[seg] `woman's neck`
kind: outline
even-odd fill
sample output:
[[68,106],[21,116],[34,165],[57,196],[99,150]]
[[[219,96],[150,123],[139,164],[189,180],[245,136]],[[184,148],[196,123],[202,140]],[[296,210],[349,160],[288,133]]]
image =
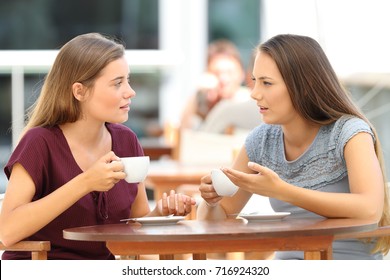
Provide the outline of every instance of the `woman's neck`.
[[316,137],[321,126],[318,124],[303,121],[299,122],[295,122],[290,125],[283,126],[283,137],[286,159],[291,161],[297,158],[303,154],[310,146],[313,142]]
[[78,121],[74,123],[68,123],[60,126],[60,127],[67,142],[74,158],[77,163],[82,170],[86,170],[105,154],[112,150],[112,142],[111,135],[105,125],[87,125],[84,123]]
[[102,145],[102,143],[106,143],[107,137],[111,136],[110,135],[104,123],[98,124],[92,124],[81,121],[77,121],[73,123],[67,123],[59,126],[61,129],[65,137],[69,143],[77,143],[77,146],[84,146],[86,149],[91,148],[96,148]]

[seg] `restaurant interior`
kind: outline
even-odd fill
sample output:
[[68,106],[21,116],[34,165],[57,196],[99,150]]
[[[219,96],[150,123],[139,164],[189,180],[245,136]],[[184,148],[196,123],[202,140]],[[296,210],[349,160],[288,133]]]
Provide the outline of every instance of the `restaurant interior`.
[[[390,37],[385,35],[390,22],[388,15],[390,4],[385,1],[290,0],[199,0],[193,1],[171,0],[134,0],[130,1],[78,0],[63,1],[60,6],[49,0],[14,1],[0,1],[0,164],[5,165],[24,125],[26,109],[37,99],[42,82],[50,67],[59,48],[68,40],[78,34],[90,32],[99,32],[116,36],[124,41],[131,74],[130,82],[137,95],[134,99],[126,125],[136,132],[146,153],[152,159],[151,176],[147,178],[148,194],[151,206],[164,189],[174,186],[182,191],[199,199],[196,186],[201,175],[224,164],[231,164],[248,131],[227,136],[211,133],[186,135],[178,130],[180,119],[185,103],[194,91],[205,68],[207,45],[214,40],[223,38],[232,41],[238,48],[245,68],[250,72],[252,52],[258,43],[280,33],[291,33],[307,35],[317,39],[324,49],[344,86],[351,92],[353,98],[375,126],[382,143],[386,164],[390,166],[390,128],[388,121],[390,114]],[[168,180],[163,176],[177,167],[177,162],[185,163],[179,168],[184,178]],[[269,211],[269,206],[263,197],[258,197],[247,205],[249,211],[263,202],[265,211]],[[0,172],[0,194],[3,198],[7,183],[4,172]],[[195,175],[186,169],[195,164],[197,168]],[[387,172],[390,177],[390,167]]]

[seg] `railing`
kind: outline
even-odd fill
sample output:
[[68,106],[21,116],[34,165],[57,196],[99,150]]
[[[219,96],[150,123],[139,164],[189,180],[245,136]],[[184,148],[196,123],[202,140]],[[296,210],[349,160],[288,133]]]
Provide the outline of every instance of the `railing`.
[[[48,71],[54,60],[58,52],[57,50],[4,50],[0,52],[0,73],[13,73],[14,70],[19,68],[23,69],[24,73],[43,73]],[[142,72],[163,69],[179,64],[183,58],[178,52],[174,52],[161,50],[126,50],[126,58],[131,66],[132,71]]]
[[[0,51],[0,73],[11,74],[12,108],[12,131],[13,147],[24,125],[23,121],[24,111],[24,75],[28,73],[44,73],[48,72],[56,57],[58,50],[9,50],[4,51]],[[183,56],[178,52],[159,50],[127,50],[125,56],[130,66],[131,72],[144,73],[153,72],[163,70],[168,70],[180,64],[183,60]]]

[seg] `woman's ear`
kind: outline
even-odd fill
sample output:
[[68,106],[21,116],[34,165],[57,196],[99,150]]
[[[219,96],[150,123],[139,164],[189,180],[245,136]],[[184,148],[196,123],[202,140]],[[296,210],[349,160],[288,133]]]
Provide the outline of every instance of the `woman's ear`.
[[77,100],[81,101],[85,100],[86,96],[86,92],[85,88],[82,83],[78,82],[75,82],[72,86],[72,92],[74,96]]

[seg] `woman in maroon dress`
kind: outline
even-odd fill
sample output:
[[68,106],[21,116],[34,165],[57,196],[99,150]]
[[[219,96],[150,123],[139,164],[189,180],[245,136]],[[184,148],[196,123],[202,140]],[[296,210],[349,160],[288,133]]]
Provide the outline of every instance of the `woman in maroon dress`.
[[[50,240],[51,250],[48,255],[49,259],[114,259],[103,243],[97,242],[79,242],[62,239],[62,230],[66,228],[111,223],[117,223],[122,219],[132,217],[171,215],[187,215],[195,201],[191,198],[172,191],[157,202],[156,208],[150,211],[144,183],[127,183],[120,157],[143,156],[143,151],[134,132],[120,123],[127,121],[131,104],[131,100],[136,94],[129,84],[129,67],[124,55],[124,45],[98,34],[94,33],[77,36],[62,47],[45,81],[40,96],[30,112],[28,122],[20,140],[4,169],[9,180],[0,218],[0,239],[7,246],[22,240]],[[3,253],[2,259],[26,259],[31,256],[25,252],[7,252]]]

